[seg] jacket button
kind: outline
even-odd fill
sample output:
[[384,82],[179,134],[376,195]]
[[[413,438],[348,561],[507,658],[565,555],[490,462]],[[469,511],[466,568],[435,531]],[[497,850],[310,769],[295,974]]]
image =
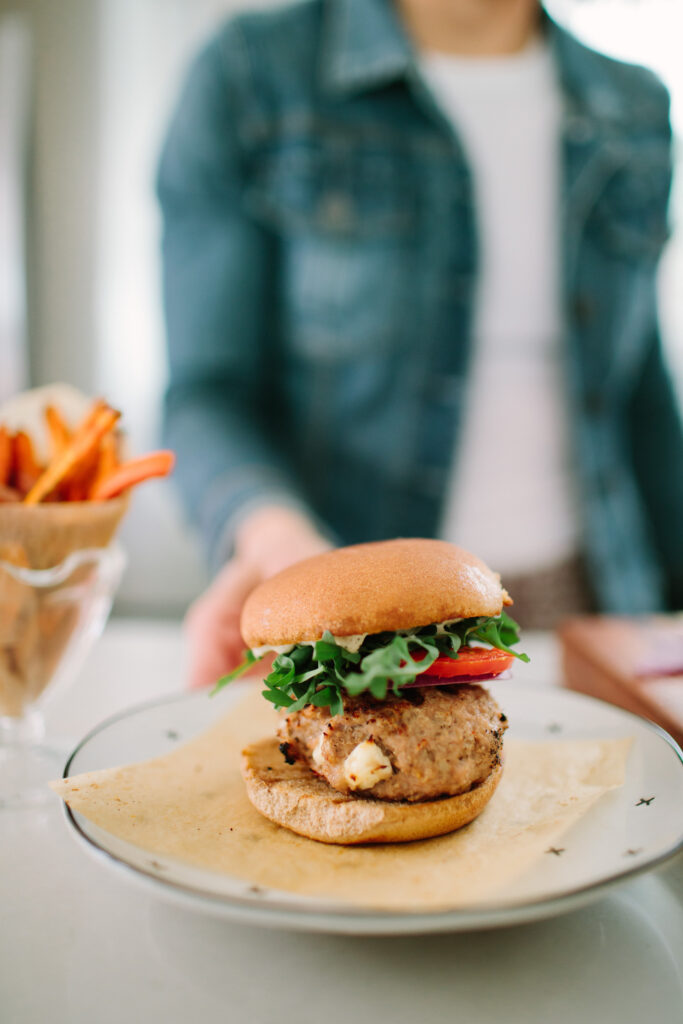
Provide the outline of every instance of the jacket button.
[[594,303],[586,295],[580,295],[575,297],[572,306],[573,316],[575,321],[578,326],[587,326],[594,317],[595,309]]

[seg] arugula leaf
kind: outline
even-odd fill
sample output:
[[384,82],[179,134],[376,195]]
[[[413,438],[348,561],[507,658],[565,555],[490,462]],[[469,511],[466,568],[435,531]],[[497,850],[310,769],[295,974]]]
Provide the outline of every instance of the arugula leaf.
[[277,689],[270,689],[262,691],[263,697],[278,707],[290,707],[294,703],[293,699],[283,692]]
[[219,678],[211,692],[209,696],[213,696],[217,693],[226,685],[242,675],[255,663],[261,659],[254,655],[249,648],[244,653],[244,661],[229,673]]
[[527,664],[530,660],[527,654],[513,650],[511,645],[519,642],[519,625],[503,610],[498,619],[487,619],[472,633],[474,637],[510,654]]
[[346,660],[354,663],[358,663],[361,657],[359,653],[349,651],[344,648],[337,645],[330,631],[325,631],[321,640],[317,641],[314,647],[314,658],[320,662],[333,661],[336,667],[339,667],[341,661]]
[[330,714],[333,716],[343,715],[344,707],[341,691],[338,689],[332,691],[332,695],[329,707],[330,707]]

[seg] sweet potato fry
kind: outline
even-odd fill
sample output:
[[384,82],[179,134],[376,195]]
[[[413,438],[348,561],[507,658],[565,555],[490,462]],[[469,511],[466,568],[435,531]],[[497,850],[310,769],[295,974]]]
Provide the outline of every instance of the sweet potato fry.
[[[90,453],[75,465],[69,472],[65,474],[59,485],[57,493],[60,501],[76,501],[87,500],[98,468],[99,458],[99,449],[96,445]],[[93,401],[88,411],[76,430],[76,434],[90,430],[104,410],[110,408],[102,397]],[[99,444],[106,439],[107,433]]]
[[[62,499],[68,501],[79,501],[88,500],[97,481],[110,473],[118,464],[118,441],[114,430],[103,436],[98,447],[94,448],[90,456],[65,477],[60,488]],[[109,408],[103,399],[96,399],[79,429],[85,430],[92,426],[103,409]]]
[[12,441],[9,433],[5,427],[0,427],[0,485],[8,485],[10,481],[10,477],[12,469]]
[[77,434],[89,428],[97,419],[103,410],[110,408],[107,403],[102,397],[94,399],[90,407],[84,417],[78,425],[74,433]]
[[83,465],[98,447],[101,440],[113,428],[120,417],[120,413],[105,405],[100,406],[90,414],[77,429],[68,445],[49,465],[36,482],[24,499],[26,504],[37,504],[43,500],[69,475],[79,466]]
[[24,431],[18,431],[13,439],[13,460],[12,479],[13,485],[22,495],[26,495],[36,483],[43,471],[35,456],[32,442],[28,434]]
[[111,432],[104,437],[100,443],[97,468],[88,493],[88,497],[92,498],[93,494],[99,486],[114,470],[118,465],[118,439],[115,432]]
[[67,425],[58,409],[54,406],[48,405],[45,410],[45,417],[48,430],[52,459],[56,458],[66,447],[71,439],[71,431]]
[[99,448],[95,447],[86,458],[74,468],[74,470],[65,477],[59,487],[60,500],[71,501],[78,501],[87,500],[96,474],[99,461]]
[[174,452],[168,451],[157,451],[141,457],[125,462],[112,471],[109,476],[102,480],[91,493],[91,499],[96,500],[106,500],[114,497],[131,487],[149,478],[167,476],[171,471],[175,462]]

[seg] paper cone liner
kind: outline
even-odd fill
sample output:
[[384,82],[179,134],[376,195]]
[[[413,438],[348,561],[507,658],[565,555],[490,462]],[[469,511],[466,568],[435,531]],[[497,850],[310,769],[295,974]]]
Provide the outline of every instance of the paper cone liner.
[[0,504],[0,557],[12,562],[11,548],[20,545],[25,555],[22,565],[31,569],[44,570],[58,565],[72,552],[89,548],[104,548],[111,542],[128,507],[128,496],[101,502],[73,502],[47,503],[27,506],[22,503]]
[[82,550],[108,547],[129,504],[126,496],[105,502],[54,503],[31,506],[20,504],[0,505],[0,715],[18,717],[40,696],[52,679],[80,621],[82,596],[95,570],[92,563],[77,564],[61,583],[38,582],[23,578],[3,563],[29,570],[49,570],[61,565],[69,555]]

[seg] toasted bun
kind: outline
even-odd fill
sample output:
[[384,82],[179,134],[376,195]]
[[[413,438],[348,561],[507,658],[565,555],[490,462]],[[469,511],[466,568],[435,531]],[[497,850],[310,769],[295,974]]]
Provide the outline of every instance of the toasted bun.
[[277,645],[319,639],[326,629],[336,636],[406,629],[455,618],[498,615],[511,600],[500,584],[500,578],[475,556],[445,541],[422,539],[400,539],[335,549],[292,565],[256,588],[244,604],[240,629],[248,646]]
[[242,770],[249,799],[256,809],[270,820],[299,834],[322,842],[349,845],[364,843],[405,842],[428,838],[451,832],[465,825],[479,815],[492,796],[500,779],[502,768],[497,766],[482,783],[464,794],[420,803],[396,802],[349,795],[338,792],[300,763],[289,765],[284,762],[278,748],[277,739],[265,739],[243,751]]

